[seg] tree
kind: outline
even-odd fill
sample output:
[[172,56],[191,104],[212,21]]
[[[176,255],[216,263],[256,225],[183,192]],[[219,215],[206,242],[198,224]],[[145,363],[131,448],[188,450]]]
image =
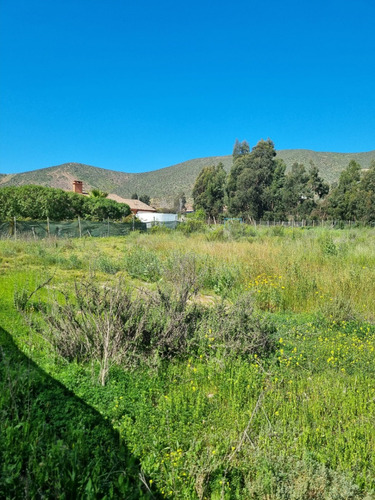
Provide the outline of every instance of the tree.
[[373,160],[368,170],[364,172],[363,176],[360,182],[359,189],[359,193],[360,199],[358,203],[358,215],[361,220],[366,223],[371,222],[375,222],[375,160]]
[[324,181],[320,176],[318,167],[311,162],[309,172],[309,181],[311,188],[316,195],[321,199],[329,193],[329,184]]
[[90,197],[99,198],[107,198],[108,194],[109,193],[104,192],[99,189],[93,189],[90,193]]
[[285,208],[287,214],[295,216],[298,218],[303,218],[308,217],[315,206],[314,195],[310,181],[310,177],[303,164],[295,162],[292,166],[291,170],[286,176],[284,186],[282,190],[282,195]]
[[86,197],[80,194],[64,191],[60,189],[51,188],[40,186],[29,185],[28,186],[0,188],[0,220],[8,220],[14,217],[22,219],[45,220],[49,218],[56,221],[73,219],[78,217],[104,219],[102,218],[120,219],[130,213],[130,208],[126,205],[101,197]]
[[269,189],[272,184],[277,165],[278,165],[275,159],[276,153],[273,142],[269,139],[266,141],[262,140],[253,148],[251,153],[242,155],[236,158],[234,162],[228,179],[227,188],[228,208],[230,213],[235,216],[242,216],[246,218],[260,219],[265,212],[271,210],[272,205],[272,201],[269,197]]
[[151,200],[150,196],[144,194],[139,197],[139,201],[140,201],[148,205],[150,205],[151,201]]
[[180,192],[176,197],[174,200],[173,208],[176,213],[182,213],[186,212],[186,197],[184,192]]
[[58,220],[71,219],[78,216],[82,216],[84,212],[85,199],[82,195],[57,189],[33,185],[26,185],[18,187],[8,187],[0,189],[0,220],[8,220],[13,217],[26,219],[43,220],[49,218],[53,220]]
[[248,142],[245,140],[240,143],[238,139],[236,139],[234,146],[232,155],[234,160],[241,156],[245,155],[250,153],[250,148]]
[[328,211],[331,216],[337,219],[344,220],[356,220],[360,214],[360,208],[361,204],[360,195],[360,190],[361,166],[352,159],[346,169],[341,172],[338,184],[332,191],[328,199]]
[[216,166],[208,166],[203,168],[197,178],[193,190],[194,210],[203,209],[209,219],[216,220],[222,214],[224,206],[224,199],[226,175],[223,164],[221,162]]
[[86,198],[85,215],[86,218],[90,218],[98,220],[108,219],[115,220],[119,220],[129,215],[130,213],[130,208],[127,204],[121,203],[116,202],[116,201],[104,198],[91,198]]

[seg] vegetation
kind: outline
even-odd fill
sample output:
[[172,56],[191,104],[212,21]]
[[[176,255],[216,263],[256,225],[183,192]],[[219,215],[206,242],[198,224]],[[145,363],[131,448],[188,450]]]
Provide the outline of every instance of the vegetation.
[[[148,193],[154,204],[160,207],[172,207],[176,193],[184,192],[189,203],[192,201],[192,191],[196,178],[203,167],[223,163],[225,169],[228,174],[232,166],[233,159],[232,155],[194,159],[165,168],[154,171],[136,174],[113,171],[76,163],[70,163],[29,172],[0,177],[0,187],[15,186],[35,184],[71,190],[72,186],[71,182],[75,179],[79,179],[83,181],[85,189],[89,191],[95,188],[111,193],[115,193],[125,198],[129,198],[134,193]],[[312,162],[319,170],[320,174],[325,181],[331,183],[338,181],[339,175],[349,163],[353,159],[365,169],[369,168],[371,161],[375,159],[375,151],[364,153],[335,153],[317,152],[300,149],[298,150],[278,150],[276,158],[284,161],[288,172],[294,163],[302,164],[308,169]],[[154,165],[149,165],[150,170]]]
[[0,370],[2,426],[0,444],[0,496],[14,498],[54,497],[97,498],[138,498],[151,490],[155,497],[197,499],[269,498],[274,499],[373,499],[375,484],[374,400],[375,304],[375,230],[369,228],[338,230],[272,227],[256,228],[234,223],[212,228],[200,224],[201,232],[133,233],[125,239],[100,239],[23,241],[0,241],[0,305],[1,347]]
[[246,221],[269,220],[314,220],[331,218],[341,221],[361,221],[367,223],[375,222],[374,206],[375,196],[375,161],[371,164],[369,169],[363,172],[360,165],[353,160],[349,164],[341,173],[338,183],[331,192],[329,186],[320,175],[318,168],[312,162],[308,171],[303,164],[295,163],[286,174],[286,164],[276,157],[276,151],[272,142],[268,139],[267,141],[260,140],[250,153],[248,143],[236,141],[233,152],[233,165],[227,178],[223,165],[204,167],[198,176],[193,189],[194,207],[205,211],[208,221],[214,220],[223,215],[225,205],[226,214],[232,217],[240,217]]
[[151,201],[151,199],[149,195],[140,195],[140,197],[137,193],[133,193],[131,196],[131,199],[136,200],[138,200],[148,205],[150,205]]
[[216,166],[204,167],[198,176],[193,189],[194,209],[197,210],[201,209],[204,210],[209,220],[215,221],[223,214],[226,176],[223,164],[220,163]]
[[374,209],[375,207],[375,161],[371,164],[370,168],[361,175],[361,168],[359,164],[352,160],[346,169],[341,173],[338,184],[333,190],[328,200],[328,211],[332,217],[341,220],[361,220],[365,222],[375,222],[375,217]]
[[179,214],[187,212],[186,211],[186,197],[184,192],[180,192],[175,198],[174,200],[173,207],[174,212]]
[[109,218],[113,220],[118,220],[130,214],[130,209],[128,205],[115,202],[106,198],[106,194],[98,190],[94,190],[91,197],[86,197],[79,194],[64,191],[60,189],[49,188],[40,186],[22,186],[20,187],[7,187],[0,189],[0,221],[5,221],[14,218],[40,220],[45,220],[48,218],[59,221],[73,219],[78,217],[87,218],[95,220],[101,220]]

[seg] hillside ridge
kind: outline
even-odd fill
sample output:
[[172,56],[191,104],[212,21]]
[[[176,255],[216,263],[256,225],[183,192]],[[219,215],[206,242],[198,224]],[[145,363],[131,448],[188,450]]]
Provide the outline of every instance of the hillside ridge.
[[[112,170],[76,162],[68,162],[60,165],[52,166],[16,174],[0,174],[0,187],[34,184],[59,188],[66,190],[71,190],[73,180],[82,180],[86,191],[97,189],[116,194],[124,198],[130,198],[133,193],[149,195],[156,206],[170,206],[176,196],[181,192],[185,192],[187,198],[191,200],[191,193],[196,177],[204,166],[223,163],[225,170],[229,172],[232,164],[232,155],[197,158],[155,170],[138,173],[130,173]],[[289,169],[294,162],[302,163],[308,168],[312,162],[318,167],[323,178],[331,183],[337,180],[342,170],[354,159],[366,170],[375,159],[375,150],[367,152],[355,153],[318,152],[306,149],[287,149],[277,151],[277,157],[284,160]]]

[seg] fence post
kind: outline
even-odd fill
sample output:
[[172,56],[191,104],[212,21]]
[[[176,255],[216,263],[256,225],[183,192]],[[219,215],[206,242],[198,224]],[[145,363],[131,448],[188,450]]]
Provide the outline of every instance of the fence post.
[[17,237],[17,230],[16,221],[16,217],[14,217],[14,238],[16,241]]
[[79,234],[80,239],[82,236],[81,223],[79,215],[78,217],[78,220]]
[[50,235],[50,224],[49,217],[47,217],[47,233],[49,237]]
[[109,216],[107,219],[107,226],[108,238],[110,235],[110,231]]

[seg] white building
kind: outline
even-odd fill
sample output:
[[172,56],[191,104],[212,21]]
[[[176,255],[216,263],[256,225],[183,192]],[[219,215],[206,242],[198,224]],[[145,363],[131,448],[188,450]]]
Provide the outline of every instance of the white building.
[[137,213],[137,217],[143,222],[147,224],[147,228],[151,228],[155,225],[166,225],[167,227],[174,228],[177,226],[178,220],[178,214],[165,213],[149,212],[143,211]]

